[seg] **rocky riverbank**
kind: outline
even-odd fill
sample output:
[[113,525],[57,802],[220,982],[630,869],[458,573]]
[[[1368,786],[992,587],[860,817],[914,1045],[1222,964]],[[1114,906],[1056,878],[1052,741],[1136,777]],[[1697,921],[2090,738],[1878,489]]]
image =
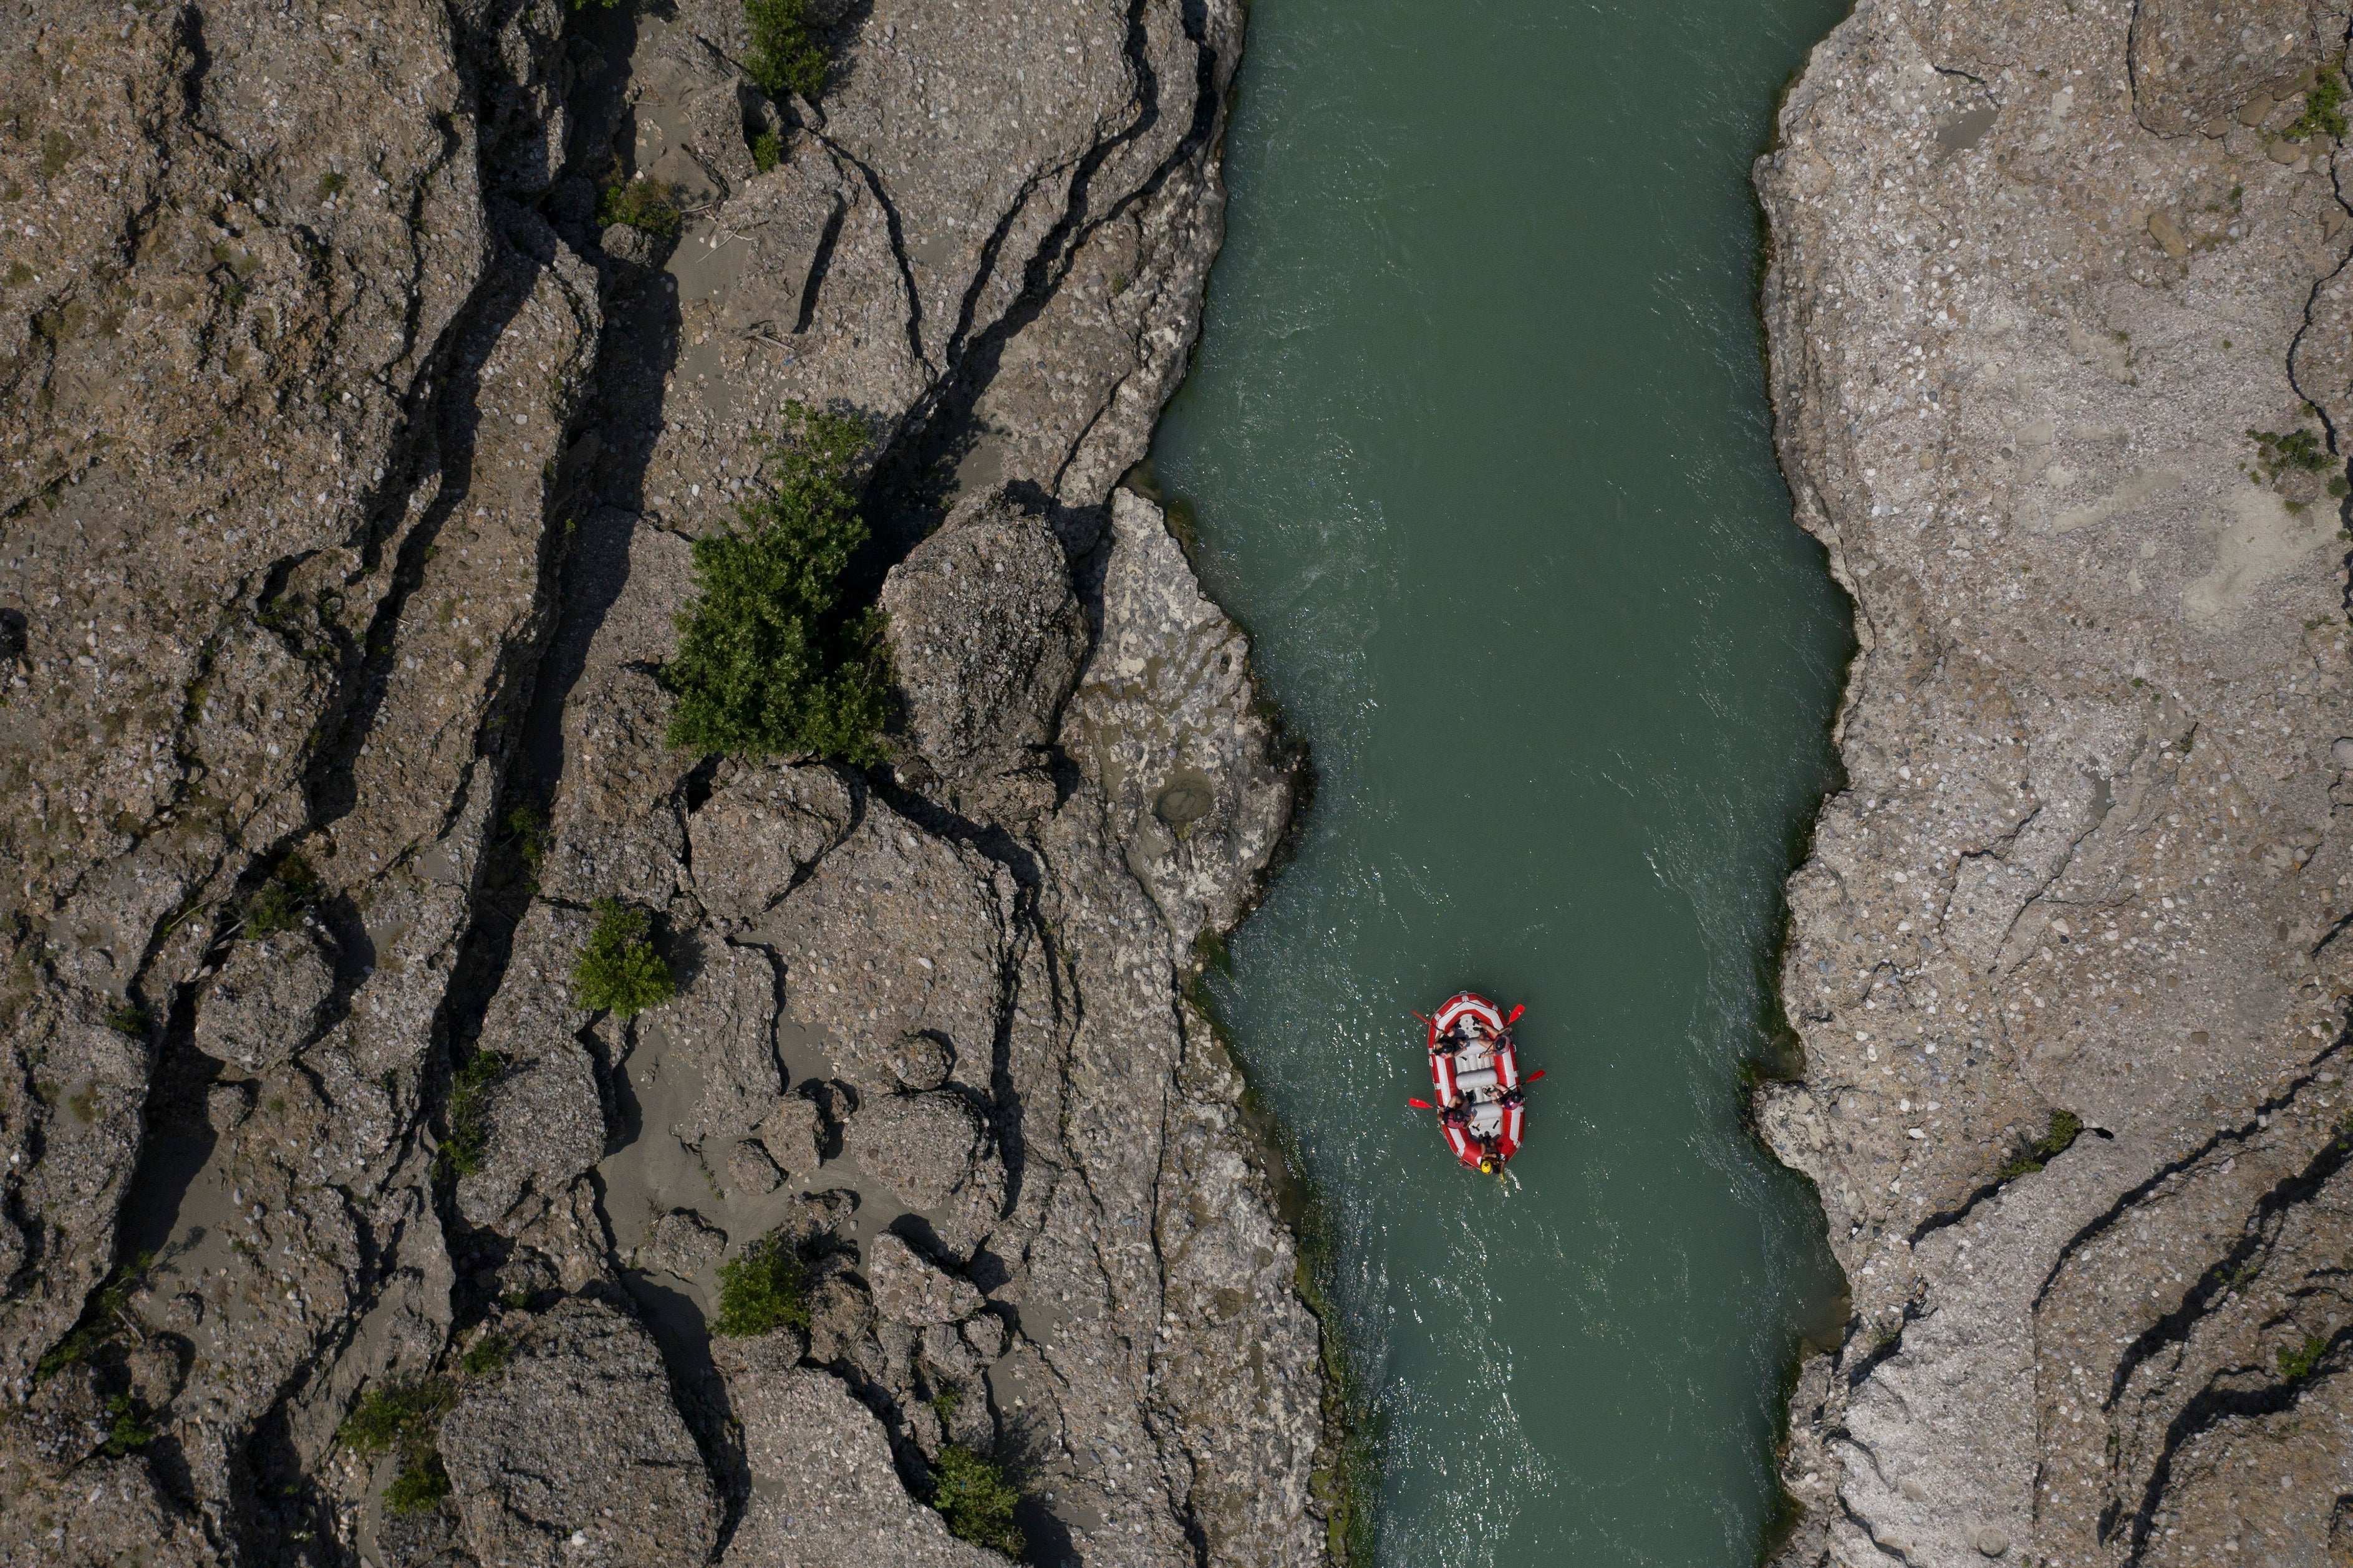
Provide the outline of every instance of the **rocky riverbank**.
[[[1184,369],[1220,225],[1219,146],[1241,18],[1229,3],[813,6],[828,74],[817,97],[761,91],[739,0],[569,7],[557,1],[117,9],[70,2],[26,14],[0,51],[0,758],[4,1176],[0,1174],[0,1563],[986,1562],[924,1506],[952,1448],[1005,1468],[1033,1561],[1312,1563],[1324,1554],[1320,1344],[1234,1066],[1184,995],[1197,940],[1240,918],[1291,813],[1292,764],[1254,700],[1244,637],[1201,593],[1155,507],[1117,486]],[[765,490],[764,447],[794,402],[860,418],[871,547],[851,572],[890,613],[901,709],[890,767],[695,757],[665,745],[676,616],[694,594],[691,550]],[[570,972],[604,899],[645,910],[678,994],[629,1020],[579,1006]],[[808,1324],[712,1339],[720,1268],[773,1235],[807,1264]],[[676,193],[670,222],[610,222],[640,183]],[[391,1393],[417,1413],[374,1443],[346,1422]]]
[[1804,1511],[1782,1560],[1794,1563],[2336,1562],[2353,1552],[2353,1445],[2348,1445],[2353,1205],[2345,998],[2352,993],[2353,784],[2344,437],[2353,408],[2353,321],[2341,5],[1862,0],[1792,85],[1757,180],[1771,228],[1765,303],[1781,457],[1799,510],[1854,601],[1859,652],[1836,725],[1849,784],[1827,803],[1790,894],[1783,1000],[1805,1050],[1803,1076],[1760,1090],[1757,1119],[1778,1154],[1816,1182],[1854,1299],[1844,1343],[1802,1367],[1782,1477]]

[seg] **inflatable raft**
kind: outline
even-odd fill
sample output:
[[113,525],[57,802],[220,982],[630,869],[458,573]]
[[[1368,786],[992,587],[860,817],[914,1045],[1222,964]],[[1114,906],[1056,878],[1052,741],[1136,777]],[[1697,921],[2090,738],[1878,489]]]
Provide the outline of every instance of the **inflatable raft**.
[[1509,1028],[1524,1010],[1515,1008],[1507,1018],[1494,1003],[1466,991],[1449,999],[1429,1021],[1430,1064],[1440,1131],[1451,1152],[1467,1167],[1490,1172],[1500,1170],[1522,1146],[1524,1127],[1520,1067]]

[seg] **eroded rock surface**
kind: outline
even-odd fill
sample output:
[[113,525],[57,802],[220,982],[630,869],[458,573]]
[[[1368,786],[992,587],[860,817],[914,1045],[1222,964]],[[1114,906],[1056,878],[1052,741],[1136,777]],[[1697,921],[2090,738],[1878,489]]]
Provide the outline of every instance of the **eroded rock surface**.
[[[1194,938],[1246,909],[1291,805],[1289,766],[1251,707],[1245,642],[1199,591],[1155,507],[1114,491],[1186,363],[1222,218],[1218,155],[1240,19],[1229,3],[812,6],[831,73],[816,102],[756,90],[740,3],[263,8],[246,0],[130,11],[67,0],[0,32],[0,198],[11,218],[0,330],[0,1560],[397,1564],[764,1562],[977,1562],[923,1501],[946,1443],[1002,1462],[1061,1552],[1099,1562],[1306,1563],[1323,1553],[1320,1349],[1231,1062],[1180,995]],[[858,414],[906,706],[888,770],[673,752],[662,670],[694,586],[691,548],[760,494],[788,399]],[[364,1395],[441,1389],[455,1410],[427,1427],[453,1491],[416,1514],[384,1507],[389,1474],[338,1434]],[[812,1329],[708,1342],[719,1262],[772,1237],[807,1266]],[[606,899],[640,911],[677,994],[634,1016],[585,1006],[574,966]],[[645,178],[681,198],[675,233],[610,222],[604,188]],[[299,856],[290,930],[241,931],[253,895]]]
[[2352,1245],[2345,1054],[2353,831],[2339,816],[2351,747],[2343,432],[2353,396],[2344,158],[2311,92],[2341,66],[2348,18],[2332,5],[1865,4],[1813,54],[1757,174],[1775,238],[1765,300],[1782,458],[1799,511],[1855,600],[1859,647],[1836,733],[1851,784],[1827,804],[1791,895],[1783,995],[1806,1052],[1802,1077],[1761,1090],[1757,1119],[1778,1154],[1817,1183],[1854,1297],[1845,1344],[1804,1370],[1782,1476],[1807,1510],[1784,1560],[1811,1563],[2329,1562],[2348,1550],[2344,1258]]

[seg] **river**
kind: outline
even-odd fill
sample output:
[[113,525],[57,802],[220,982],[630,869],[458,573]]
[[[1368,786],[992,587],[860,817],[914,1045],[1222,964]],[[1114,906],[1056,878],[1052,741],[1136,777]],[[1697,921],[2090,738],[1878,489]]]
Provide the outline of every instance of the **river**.
[[[1829,0],[1544,5],[1526,0],[1258,0],[1228,151],[1230,236],[1214,273],[1201,352],[1156,440],[1154,476],[1191,524],[1209,589],[1254,633],[1260,672],[1314,755],[1318,784],[1292,862],[1237,937],[1218,1000],[1259,1086],[1289,1131],[1338,1239],[1335,1295],[1381,1460],[1370,1529],[1381,1564],[1746,1564],[1768,1514],[1779,1387],[1799,1338],[1835,1321],[1839,1283],[1809,1191],[1767,1158],[1742,1123],[1742,1064],[1772,1055],[1767,985],[1781,883],[1835,764],[1827,731],[1850,634],[1820,550],[1797,529],[1772,454],[1755,300],[1759,229],[1746,178],[1781,87],[1844,9]],[[1534,1086],[1528,1146],[1503,1184],[1452,1168],[1411,1096],[1429,1088],[1413,1010],[1466,985],[1529,1009],[1518,1036]]]

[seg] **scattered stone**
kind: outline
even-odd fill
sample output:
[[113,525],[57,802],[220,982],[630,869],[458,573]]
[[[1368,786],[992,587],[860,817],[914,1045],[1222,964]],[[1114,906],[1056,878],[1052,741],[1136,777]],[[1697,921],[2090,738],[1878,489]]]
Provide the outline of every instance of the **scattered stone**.
[[787,892],[795,879],[849,831],[854,814],[849,790],[835,769],[822,765],[749,764],[731,762],[723,765],[709,797],[689,820],[696,890],[708,909],[723,921],[755,921]]

